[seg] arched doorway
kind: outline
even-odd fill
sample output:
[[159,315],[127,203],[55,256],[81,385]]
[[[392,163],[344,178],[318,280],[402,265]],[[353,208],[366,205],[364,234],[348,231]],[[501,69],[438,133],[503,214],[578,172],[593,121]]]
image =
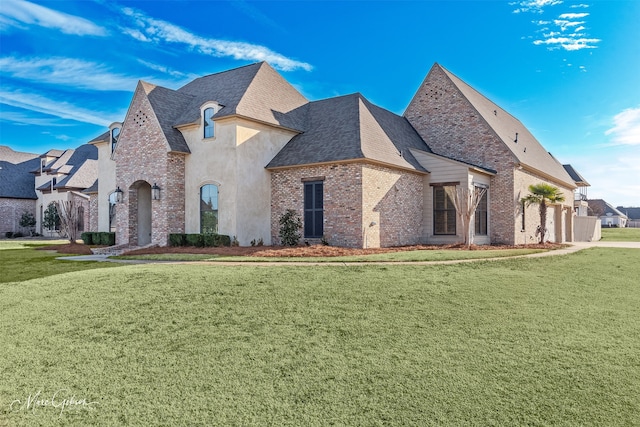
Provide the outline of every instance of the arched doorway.
[[130,229],[130,244],[140,246],[149,245],[152,240],[152,202],[151,185],[144,181],[136,181],[130,188],[129,194],[130,196],[129,207]]

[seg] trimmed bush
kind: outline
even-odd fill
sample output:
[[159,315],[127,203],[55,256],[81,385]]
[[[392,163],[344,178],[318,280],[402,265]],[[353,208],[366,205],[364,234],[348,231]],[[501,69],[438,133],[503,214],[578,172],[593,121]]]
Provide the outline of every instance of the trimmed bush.
[[97,240],[95,234],[92,239],[95,245],[98,241],[100,245],[111,246],[115,245],[115,233],[113,232],[97,232],[98,238],[99,240]]
[[14,234],[15,233],[11,231],[7,231],[5,234],[5,237],[8,238],[13,238]]
[[186,243],[188,246],[203,247],[204,245],[204,238],[202,234],[187,234],[186,237]]
[[92,245],[94,233],[90,232],[83,232],[81,235],[81,239],[82,239],[85,245]]
[[169,234],[169,242],[170,246],[176,247],[185,246],[186,244],[186,234],[182,233],[175,233],[173,234]]

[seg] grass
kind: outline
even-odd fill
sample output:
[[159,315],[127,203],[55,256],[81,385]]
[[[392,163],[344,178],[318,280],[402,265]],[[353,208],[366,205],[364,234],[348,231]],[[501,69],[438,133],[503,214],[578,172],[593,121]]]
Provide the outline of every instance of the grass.
[[73,262],[56,260],[56,258],[64,255],[55,252],[43,250],[35,250],[32,248],[49,245],[60,244],[60,241],[0,241],[0,284],[11,282],[20,282],[37,278],[42,278],[68,272],[90,270],[101,268],[108,268],[117,266],[117,264],[101,262]]
[[158,254],[123,256],[115,256],[111,258],[122,259],[151,260],[160,261],[213,261],[236,262],[308,262],[312,263],[335,262],[398,262],[441,261],[463,259],[475,259],[509,257],[544,252],[544,249],[506,249],[502,250],[481,250],[475,251],[453,250],[422,250],[373,254],[356,256],[322,257],[267,257],[245,256],[227,256],[204,254],[184,254],[180,253],[170,254]]
[[[640,417],[640,302],[638,250],[595,248],[569,255],[539,259],[516,259],[468,264],[428,266],[259,267],[255,266],[227,267],[212,265],[143,265],[71,273],[45,278],[0,285],[0,425],[225,425],[634,425]],[[48,405],[31,409],[22,407],[30,394],[48,398],[61,388],[63,395],[94,402],[89,409],[77,405],[62,412]]]
[[602,241],[623,242],[640,242],[640,228],[603,228],[601,229],[602,233]]

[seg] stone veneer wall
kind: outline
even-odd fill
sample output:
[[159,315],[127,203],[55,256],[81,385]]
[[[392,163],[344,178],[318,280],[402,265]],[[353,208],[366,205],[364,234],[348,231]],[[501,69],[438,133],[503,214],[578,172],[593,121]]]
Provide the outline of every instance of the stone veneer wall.
[[98,224],[98,214],[99,216],[98,204],[99,198],[97,193],[90,194],[89,207],[89,219],[87,231],[99,231]]
[[419,243],[422,235],[423,181],[422,175],[371,164],[357,163],[350,163],[276,170],[272,172],[272,203],[271,208],[272,240],[273,244],[279,244],[279,218],[288,209],[295,209],[303,219],[304,181],[314,178],[324,179],[324,234],[330,245],[349,247],[380,247],[413,244]]
[[421,242],[423,223],[423,175],[389,168],[381,166],[366,164],[363,168],[362,176],[363,184],[363,247],[384,247],[417,244]]
[[287,209],[294,209],[303,219],[304,185],[303,179],[318,178],[324,178],[324,234],[331,245],[350,247],[362,247],[362,214],[361,210],[362,202],[362,165],[354,163],[304,167],[273,171],[271,175],[272,187],[271,214],[271,231],[273,244],[279,244],[279,219]]
[[427,76],[405,112],[405,116],[433,151],[439,154],[495,170],[497,174],[492,177],[490,187],[490,231],[492,243],[514,244],[516,240],[516,216],[520,206],[519,201],[514,199],[514,172],[517,160],[475,109],[464,97],[442,70],[438,67],[434,67]]
[[5,232],[17,232],[28,233],[28,230],[23,228],[19,225],[22,214],[26,211],[36,215],[36,200],[30,199],[0,198],[0,237],[4,237]]
[[157,184],[161,189],[161,199],[152,201],[152,231],[151,243],[163,246],[167,245],[169,233],[184,232],[184,163],[184,154],[176,153],[168,153],[168,144],[142,87],[139,85],[132,102],[126,119],[124,123],[114,157],[116,162],[116,185],[123,190],[124,201],[116,208],[116,243],[137,245],[137,226],[136,219],[137,185],[144,181],[150,185]]

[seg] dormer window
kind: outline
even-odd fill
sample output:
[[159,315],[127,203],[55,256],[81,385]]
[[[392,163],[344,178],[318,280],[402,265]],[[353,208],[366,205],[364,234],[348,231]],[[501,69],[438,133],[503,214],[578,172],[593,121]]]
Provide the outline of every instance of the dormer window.
[[203,113],[204,134],[204,138],[210,138],[214,137],[214,123],[212,118],[215,113],[215,109],[210,107],[205,109]]
[[113,153],[116,147],[118,140],[120,132],[120,128],[118,127],[111,129],[111,152]]

